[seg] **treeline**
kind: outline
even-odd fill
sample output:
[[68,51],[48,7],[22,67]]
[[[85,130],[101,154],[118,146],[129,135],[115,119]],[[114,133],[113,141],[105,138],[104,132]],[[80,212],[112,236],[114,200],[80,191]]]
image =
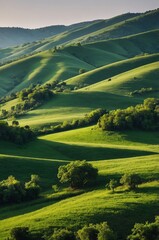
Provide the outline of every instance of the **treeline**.
[[105,114],[100,118],[98,122],[98,126],[103,130],[112,130],[110,131],[117,130],[137,129],[146,130],[159,130],[159,99],[152,98],[149,98],[145,99],[143,104],[139,104],[133,107],[133,106],[129,107],[125,109],[119,109],[108,112],[110,113]]
[[[17,93],[16,96],[19,100],[19,103],[14,106],[13,105],[9,111],[2,109],[1,114],[1,119],[13,117],[17,117],[17,116],[25,114],[27,111],[32,110],[40,106],[46,101],[52,98],[54,95],[53,91],[51,90],[49,85],[43,85],[45,86],[37,85],[36,86],[30,87],[23,90]],[[4,102],[15,98],[15,94],[10,94],[12,95],[2,98],[1,99],[1,103],[5,103]]]
[[22,144],[26,143],[32,140],[36,137],[34,132],[32,131],[28,125],[27,125],[24,127],[20,127],[18,121],[14,120],[16,121],[13,121],[11,126],[7,124],[9,123],[5,121],[0,121],[0,140],[4,140],[14,142],[12,143]]
[[134,96],[139,95],[137,96],[143,95],[147,93],[152,93],[159,92],[159,89],[156,89],[155,87],[155,89],[151,87],[149,88],[142,88],[138,90],[135,90],[131,92],[130,93],[131,96]]
[[94,110],[92,111],[88,114],[86,114],[84,118],[73,120],[69,122],[70,121],[65,121],[62,123],[55,126],[44,127],[44,128],[37,131],[37,135],[40,135],[54,133],[70,130],[75,129],[92,125],[97,123],[99,119],[103,114],[107,113],[108,112],[104,109],[99,108],[99,109]]
[[[16,227],[12,229],[11,228],[10,236],[8,240],[41,240],[43,239],[48,240],[117,240],[118,238],[116,234],[110,227],[107,222],[100,222],[102,223],[94,224],[89,224],[82,227],[81,229],[74,231],[71,229],[63,228],[65,229],[53,229],[51,234],[50,232],[48,235],[47,230],[44,236],[42,235],[44,234],[36,233],[36,234],[31,232],[28,227]],[[136,223],[131,231],[132,233],[125,239],[130,240],[158,240],[159,238],[159,218],[157,215],[154,222],[149,223],[149,222],[144,223],[146,224],[140,223]]]
[[31,175],[31,178],[29,182],[24,183],[14,178],[16,177],[12,176],[9,176],[7,179],[0,182],[0,204],[9,203],[18,203],[29,200],[36,199],[39,195],[40,191],[40,187],[39,182],[40,180],[38,175]]

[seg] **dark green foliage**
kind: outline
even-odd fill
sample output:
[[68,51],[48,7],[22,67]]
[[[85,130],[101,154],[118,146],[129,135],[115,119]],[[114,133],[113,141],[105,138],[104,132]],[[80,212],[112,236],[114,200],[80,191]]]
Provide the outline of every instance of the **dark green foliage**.
[[96,224],[90,224],[87,226],[85,226],[77,232],[78,236],[80,240],[115,240],[117,239],[116,236],[110,228],[107,223],[108,222],[102,222],[104,223]]
[[1,204],[6,203],[19,203],[23,201],[28,200],[36,199],[39,195],[40,191],[39,180],[39,176],[37,175],[31,175],[31,180],[28,182],[27,182],[24,184],[16,179],[15,178],[14,176],[9,176],[7,179],[0,182],[0,202]]
[[123,110],[119,109],[115,110],[103,115],[99,120],[98,125],[103,130],[125,130],[130,129],[155,130],[159,130],[159,99],[151,98],[147,98],[149,99],[144,100],[144,103],[140,105],[136,105],[135,107],[128,107],[127,109],[123,109]]
[[10,236],[11,234],[11,239],[9,240],[30,240],[31,238],[29,231],[29,228],[27,227],[15,227],[17,228],[13,228],[11,231]]
[[61,229],[59,230],[55,230],[55,231],[52,236],[52,237],[48,239],[50,240],[74,240],[76,239],[74,233],[72,231],[65,229]]
[[78,235],[80,240],[97,240],[98,232],[97,227],[96,229],[96,225],[90,224],[89,226],[85,226],[77,232]]
[[19,125],[18,121],[13,121],[11,126],[10,127],[6,121],[0,121],[0,140],[5,140],[13,142],[19,144],[23,144],[28,142],[34,139],[35,137],[35,135],[28,126],[26,127],[19,127]]
[[57,176],[59,179],[61,183],[69,183],[70,187],[71,187],[74,189],[78,188],[82,188],[94,182],[96,179],[98,175],[98,170],[91,165],[92,164],[85,162],[87,161],[75,161],[66,165],[60,166],[58,170],[58,174]]
[[142,181],[139,175],[135,174],[124,174],[120,180],[120,183],[126,186],[131,190],[134,190],[139,187],[137,186],[142,183]]
[[159,238],[159,217],[156,217],[156,218],[155,222],[151,223],[147,222],[144,224],[137,223],[135,224],[133,229],[132,230],[132,234],[128,236],[127,240],[158,240]]
[[[43,86],[39,85],[32,86],[21,91],[16,94],[21,102],[16,105],[11,107],[10,111],[6,111],[4,108],[1,113],[1,118],[8,118],[13,116],[15,117],[23,114],[28,111],[36,108],[40,106],[46,101],[52,98],[54,94],[52,90],[51,89],[51,85],[47,84]],[[3,101],[3,100],[4,99],[0,100]]]
[[16,177],[10,176],[7,179],[0,182],[0,203],[15,203],[23,201],[23,200],[25,197],[25,190],[23,184],[19,181],[14,178]]
[[25,183],[26,198],[29,200],[35,199],[39,196],[40,192],[40,184],[39,186],[40,179],[38,175],[31,175],[31,179],[30,181]]

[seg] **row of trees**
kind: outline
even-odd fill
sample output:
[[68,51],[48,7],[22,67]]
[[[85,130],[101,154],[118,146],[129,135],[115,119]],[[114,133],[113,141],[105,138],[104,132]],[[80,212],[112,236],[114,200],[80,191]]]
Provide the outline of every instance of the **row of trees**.
[[107,113],[107,111],[103,109],[100,108],[92,111],[88,114],[86,114],[84,118],[73,120],[69,122],[70,121],[65,121],[62,123],[55,126],[46,127],[42,129],[38,130],[37,134],[40,135],[54,133],[70,130],[93,125],[97,123],[100,117],[104,115],[103,114]]
[[[19,99],[19,103],[14,106],[13,105],[9,111],[2,109],[1,114],[1,119],[4,118],[16,117],[20,115],[22,115],[28,111],[36,108],[40,106],[46,101],[52,98],[54,95],[53,91],[50,89],[49,85],[45,85],[43,86],[39,85],[35,85],[35,86],[30,87],[23,90],[17,93],[16,95]],[[4,100],[9,98],[4,98],[3,100],[1,99],[2,103]],[[12,95],[13,97],[13,94]]]
[[0,140],[4,140],[13,142],[19,144],[23,144],[33,140],[34,138],[35,140],[35,135],[33,131],[32,131],[28,125],[27,125],[24,127],[20,127],[18,121],[14,120],[16,121],[13,121],[11,126],[7,124],[9,123],[5,121],[0,121]]
[[[54,230],[52,235],[50,236],[45,237],[45,239],[49,240],[117,240],[117,236],[112,230],[109,226],[107,222],[101,222],[103,223],[96,224],[92,224],[86,225],[82,228],[75,232],[71,230],[67,229],[56,229]],[[136,223],[133,228],[131,233],[127,238],[127,240],[158,240],[159,238],[159,217],[156,217],[155,221],[151,223],[147,222],[144,224],[140,223]],[[31,233],[28,227],[16,227],[11,230],[9,240],[37,240],[44,239],[41,235],[37,237]]]
[[149,88],[142,88],[138,90],[135,90],[131,92],[130,93],[131,96],[137,96],[135,95],[140,96],[148,93],[152,93],[159,92],[159,89],[155,88],[155,89],[151,87]]
[[149,99],[145,99],[143,104],[138,105],[129,107],[126,109],[119,109],[108,112],[110,113],[105,114],[100,118],[98,122],[98,126],[103,130],[124,130],[131,129],[152,130],[159,130],[159,99],[151,98],[147,98]]
[[8,203],[19,203],[23,201],[35,199],[39,196],[40,191],[40,187],[39,183],[40,179],[38,175],[31,175],[31,178],[29,182],[24,183],[18,180],[13,176],[9,176],[7,179],[0,182],[0,202],[1,204]]

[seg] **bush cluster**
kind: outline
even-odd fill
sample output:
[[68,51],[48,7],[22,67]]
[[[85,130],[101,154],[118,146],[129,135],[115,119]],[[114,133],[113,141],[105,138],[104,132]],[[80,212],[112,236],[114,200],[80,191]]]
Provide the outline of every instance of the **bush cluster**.
[[[48,235],[46,235],[43,239],[43,234],[39,234],[39,236],[34,236],[31,232],[28,227],[16,227],[12,229],[11,228],[10,236],[7,240],[38,240],[42,239],[51,240],[118,240],[117,236],[109,226],[107,222],[101,222],[103,223],[95,224],[90,224],[86,225],[77,231],[75,232],[71,230],[67,229],[57,229],[51,230],[54,232]],[[140,223],[136,223],[133,228],[132,231],[131,235],[127,236],[127,240],[158,240],[159,238],[159,217],[157,216],[154,222],[151,223],[147,222],[144,224]]]
[[[44,86],[38,85],[32,86],[21,91],[16,94],[16,95],[19,99],[19,103],[14,106],[13,105],[9,111],[2,109],[1,114],[1,119],[3,118],[16,117],[24,114],[28,111],[36,108],[40,106],[46,101],[52,98],[54,94],[52,90],[50,88],[49,84]],[[1,102],[3,102],[6,100],[11,98],[11,95],[9,96],[1,99]],[[13,93],[12,95],[15,96]]]
[[145,99],[143,104],[138,105],[129,107],[126,109],[119,109],[108,112],[110,113],[105,114],[100,118],[98,122],[98,126],[103,130],[124,130],[131,129],[152,130],[159,130],[159,99],[151,98],[147,98],[149,99]]
[[19,144],[23,144],[28,142],[34,139],[35,139],[35,135],[28,125],[27,125],[24,127],[19,127],[19,125],[18,121],[13,121],[11,126],[10,127],[6,121],[0,121],[0,140],[4,140],[13,142]]
[[8,203],[19,203],[23,201],[35,199],[38,197],[40,192],[39,179],[38,175],[31,175],[31,180],[28,182],[27,182],[24,184],[20,181],[14,178],[16,177],[12,176],[9,176],[7,179],[0,182],[0,202],[1,204]]

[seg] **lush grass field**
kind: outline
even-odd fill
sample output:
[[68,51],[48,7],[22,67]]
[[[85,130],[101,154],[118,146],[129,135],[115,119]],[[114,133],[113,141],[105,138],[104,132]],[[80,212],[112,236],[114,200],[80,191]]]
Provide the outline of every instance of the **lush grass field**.
[[[108,221],[111,226],[118,234],[118,238],[123,240],[130,230],[135,222],[142,222],[148,220],[153,220],[154,216],[158,214],[158,196],[159,184],[157,180],[159,177],[159,168],[158,164],[159,154],[159,138],[157,132],[128,131],[124,132],[103,132],[94,126],[82,129],[74,130],[62,133],[52,134],[41,137],[37,140],[24,146],[17,146],[11,143],[1,142],[0,154],[0,170],[1,180],[12,174],[17,178],[26,182],[31,174],[38,174],[41,178],[43,190],[43,197],[35,201],[31,202],[29,206],[25,203],[18,205],[0,207],[0,214],[1,218],[0,225],[0,238],[3,240],[8,236],[10,229],[16,226],[29,226],[32,231],[40,231],[49,227],[71,227],[76,229],[87,223],[94,223],[104,221]],[[93,190],[89,190],[85,192],[72,192],[69,190],[61,190],[61,193],[55,194],[51,191],[51,185],[58,183],[57,176],[57,170],[60,165],[76,159],[88,159],[99,171],[99,176],[98,183]],[[114,195],[105,189],[105,184],[112,178],[118,179],[125,173],[137,173],[148,182],[141,185],[137,192],[128,192],[119,187]],[[123,223],[121,225],[121,218]]]
[[[141,222],[147,220],[152,220],[157,213],[156,210],[159,207],[158,202],[158,197],[159,183],[155,181],[144,184],[141,185],[137,193],[133,192],[124,192],[126,190],[119,188],[114,195],[104,189],[104,183],[113,177],[117,178],[126,172],[134,172],[139,174],[146,179],[151,179],[158,178],[158,155],[150,155],[152,156],[133,158],[105,161],[98,161],[93,163],[94,166],[98,167],[100,176],[101,176],[99,184],[100,188],[92,191],[84,193],[81,195],[69,198],[57,202],[53,199],[49,201],[36,202],[28,208],[24,203],[17,208],[11,208],[12,211],[4,213],[3,208],[0,211],[5,218],[0,222],[0,236],[2,240],[7,236],[11,228],[17,226],[29,226],[32,231],[38,231],[51,226],[62,227],[66,226],[77,228],[89,222],[94,223],[104,221],[108,221],[112,228],[118,233],[119,239],[124,239],[125,235],[130,232],[131,228],[135,222]],[[45,162],[47,166],[49,162]],[[121,218],[123,223],[121,225]]]
[[[159,89],[159,83],[158,79],[159,71],[158,65],[159,67],[159,61],[156,61],[158,62],[147,64],[129,71],[125,71],[124,73],[117,75],[112,78],[110,82],[109,83],[107,79],[98,83],[94,84],[89,87],[85,88],[87,90],[92,92],[93,91],[107,92],[119,94],[124,95],[129,95],[132,91],[136,90],[140,90],[142,88],[150,88],[153,86],[154,89]],[[149,97],[149,93],[143,96],[145,97]],[[155,94],[157,94],[157,96],[159,96],[159,92]]]

